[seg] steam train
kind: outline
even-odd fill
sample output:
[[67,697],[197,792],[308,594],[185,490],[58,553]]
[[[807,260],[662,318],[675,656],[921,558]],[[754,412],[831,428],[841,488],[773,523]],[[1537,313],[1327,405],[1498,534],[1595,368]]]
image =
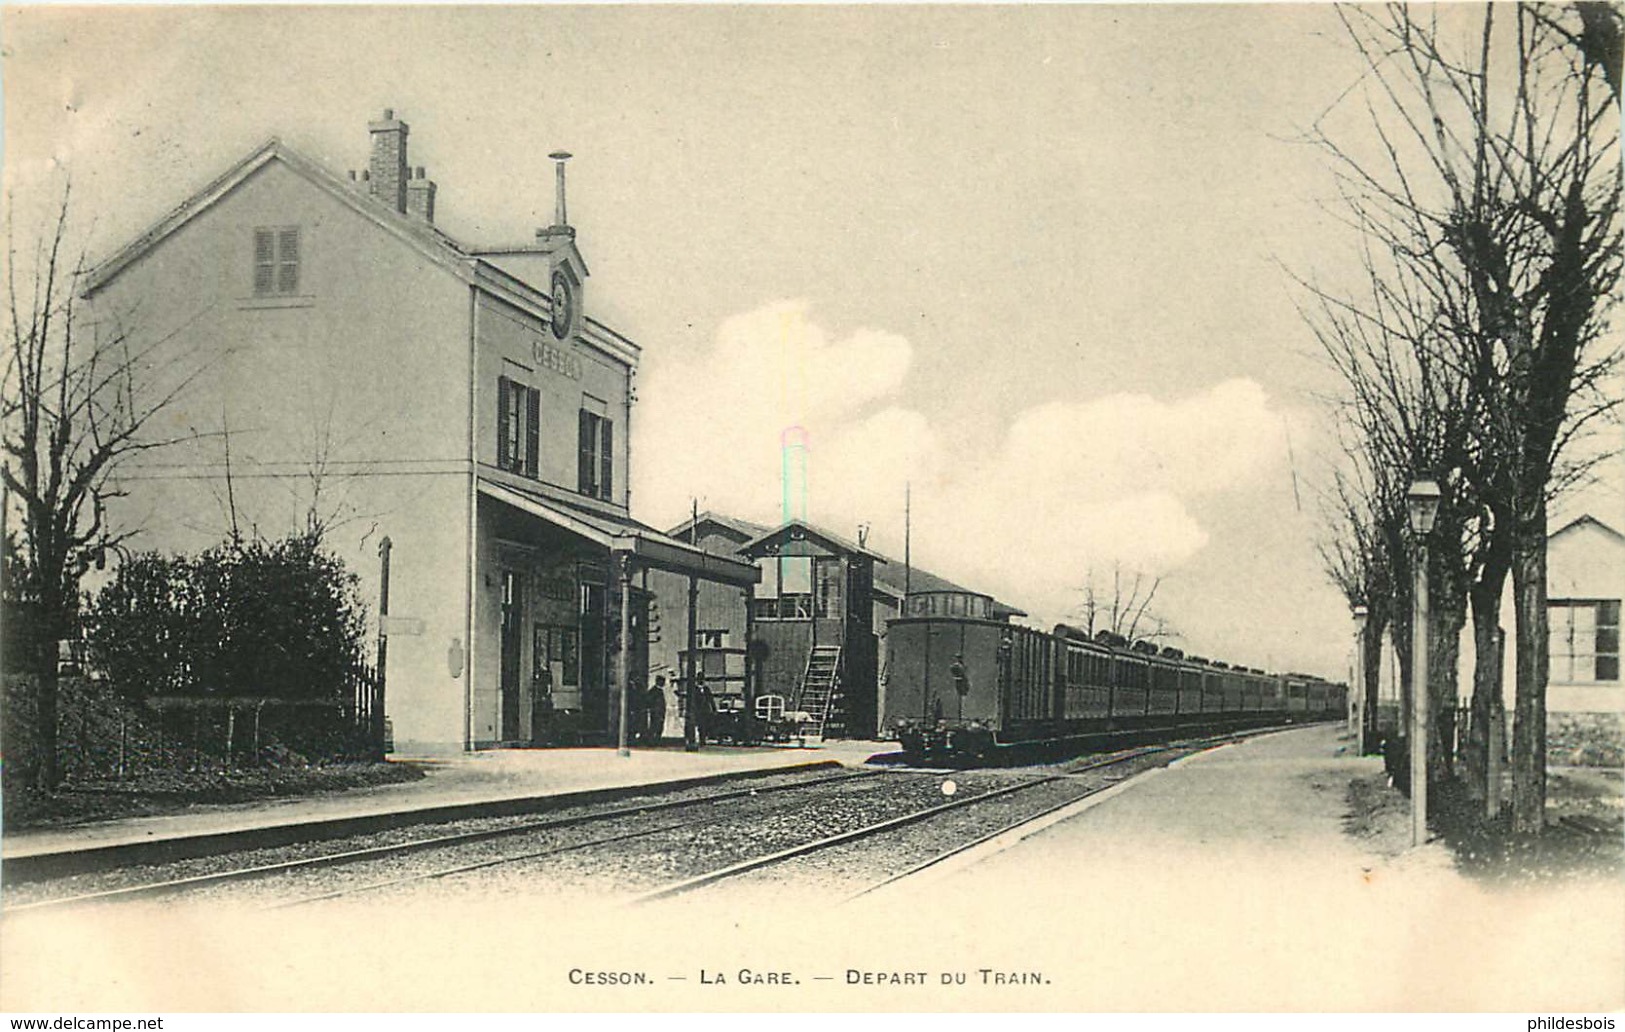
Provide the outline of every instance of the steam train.
[[1303,674],[1270,674],[1100,632],[1093,636],[1061,623],[1051,633],[974,615],[903,616],[888,622],[888,668],[880,729],[913,757],[948,756],[987,757],[1003,747],[1133,736],[1147,739],[1178,732],[1223,731],[1285,723],[1340,719],[1346,712],[1347,687]]

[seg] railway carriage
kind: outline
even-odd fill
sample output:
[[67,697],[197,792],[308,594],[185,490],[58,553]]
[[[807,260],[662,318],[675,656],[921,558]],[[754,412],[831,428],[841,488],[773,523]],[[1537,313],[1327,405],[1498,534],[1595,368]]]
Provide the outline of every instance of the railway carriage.
[[1130,735],[1147,738],[1166,733],[1235,729],[1281,723],[1341,718],[1347,689],[1304,674],[1274,675],[1128,640],[1103,632],[1092,637],[1076,628],[1058,624],[1051,633],[982,617],[937,614],[896,618],[888,623],[888,668],[881,730],[912,755],[986,755],[1004,746]]

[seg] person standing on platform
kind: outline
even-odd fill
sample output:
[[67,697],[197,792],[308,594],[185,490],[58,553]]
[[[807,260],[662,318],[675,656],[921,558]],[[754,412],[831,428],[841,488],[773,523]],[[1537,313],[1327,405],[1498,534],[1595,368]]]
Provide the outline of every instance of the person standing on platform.
[[647,720],[645,734],[646,742],[651,745],[657,744],[664,736],[665,722],[667,706],[665,675],[657,675],[652,686],[648,692],[645,707]]

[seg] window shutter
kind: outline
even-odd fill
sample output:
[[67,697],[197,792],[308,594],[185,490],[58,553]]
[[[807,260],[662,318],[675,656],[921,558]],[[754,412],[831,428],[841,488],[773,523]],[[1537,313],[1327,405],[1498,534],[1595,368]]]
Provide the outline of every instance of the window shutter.
[[582,494],[595,495],[594,471],[595,456],[595,415],[583,408],[579,414],[578,469],[578,489]]
[[508,400],[512,382],[507,377],[498,377],[498,432],[497,465],[500,469],[510,469],[511,459],[508,453],[509,431],[509,407]]
[[273,231],[266,229],[255,229],[254,234],[254,294],[259,295],[271,294],[274,288],[275,270],[275,240]]
[[299,281],[299,228],[283,228],[278,233],[279,241],[278,292],[282,294],[291,294],[297,292]]
[[539,407],[540,391],[534,388],[526,388],[526,393],[524,474],[534,479],[538,477],[539,441]]
[[607,500],[612,499],[613,469],[613,423],[607,419],[603,419],[600,424],[601,473],[599,487],[599,496]]

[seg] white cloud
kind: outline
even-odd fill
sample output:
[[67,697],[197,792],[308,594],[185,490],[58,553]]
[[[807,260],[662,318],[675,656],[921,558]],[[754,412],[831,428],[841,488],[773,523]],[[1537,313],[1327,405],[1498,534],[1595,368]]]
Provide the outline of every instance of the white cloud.
[[639,389],[637,511],[674,522],[686,513],[690,494],[700,494],[702,507],[774,523],[780,512],[780,433],[789,425],[805,427],[809,441],[809,518],[847,535],[860,520],[874,523],[874,546],[901,555],[903,485],[913,483],[913,554],[921,566],[1007,598],[1045,621],[1066,615],[1090,569],[1117,563],[1153,571],[1171,571],[1207,547],[1222,530],[1202,524],[1203,499],[1227,491],[1256,489],[1262,477],[1279,475],[1286,459],[1283,417],[1256,382],[1238,378],[1174,398],[1125,393],[1042,404],[1017,413],[1003,437],[976,453],[946,455],[930,415],[898,404],[912,356],[911,342],[894,334],[865,329],[837,339],[813,322],[805,303],[786,301],[733,317],[722,326],[712,347],[691,362],[652,370]]
[[1116,394],[1077,403],[1051,403],[1027,410],[1017,418],[1007,437],[1005,462],[1016,467],[1036,466],[1049,469],[1070,496],[1095,497],[1158,489],[1189,496],[1223,488],[1250,477],[1279,454],[1282,444],[1280,415],[1270,412],[1264,390],[1252,380],[1239,379],[1222,382],[1211,389],[1167,402],[1141,394]]
[[643,379],[636,418],[638,479],[635,488],[638,509],[658,520],[680,519],[691,496],[700,495],[703,507],[771,522],[781,515],[781,433],[795,425],[807,431],[810,489],[816,492],[811,517],[821,520],[868,510],[877,484],[901,485],[909,470],[933,463],[937,445],[925,416],[893,405],[913,357],[909,341],[897,335],[863,328],[837,340],[811,321],[805,301],[780,301],[726,320],[709,351],[685,363],[653,367]]

